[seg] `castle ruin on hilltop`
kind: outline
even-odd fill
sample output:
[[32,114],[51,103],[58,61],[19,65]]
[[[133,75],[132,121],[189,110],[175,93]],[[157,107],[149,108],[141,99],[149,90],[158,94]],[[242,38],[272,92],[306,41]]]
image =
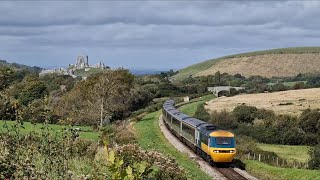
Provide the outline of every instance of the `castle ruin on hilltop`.
[[48,70],[43,70],[38,74],[41,76],[48,74],[56,73],[58,74],[69,75],[75,78],[76,77],[78,77],[75,74],[75,70],[79,70],[90,71],[90,69],[108,69],[111,67],[105,65],[104,63],[100,61],[98,64],[94,65],[90,65],[89,63],[89,59],[87,55],[81,55],[79,56],[78,56],[75,64],[69,64],[69,66],[67,69],[63,68],[59,68]]
[[105,66],[105,64],[100,61],[98,64],[94,65],[89,65],[89,60],[87,55],[85,56],[78,56],[76,63],[77,64],[71,65],[69,66],[71,66],[73,70],[80,69],[84,69],[97,68],[104,69],[109,68]]

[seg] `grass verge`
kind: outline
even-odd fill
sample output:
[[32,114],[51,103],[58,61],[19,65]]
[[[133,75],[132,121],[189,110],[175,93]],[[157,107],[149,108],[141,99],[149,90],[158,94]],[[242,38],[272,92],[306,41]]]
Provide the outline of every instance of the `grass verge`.
[[193,102],[190,103],[180,107],[179,110],[184,113],[190,116],[194,116],[199,106],[204,104],[205,102],[210,100],[214,98],[214,95],[211,94],[209,95],[204,96],[200,98],[199,97],[197,101]]
[[280,180],[320,180],[320,171],[318,170],[295,169],[293,168],[283,168],[275,167],[256,161],[250,160],[246,160],[245,162],[246,166],[246,170],[251,174],[257,177],[262,180],[271,180],[275,179]]
[[[62,132],[64,128],[80,128],[79,135],[80,138],[92,140],[98,140],[99,138],[99,133],[93,130],[92,127],[86,126],[66,126],[51,124],[48,125],[52,132],[58,132],[56,133]],[[34,125],[29,122],[24,122],[23,124],[23,128],[20,128],[20,130],[22,134],[26,134],[32,132],[40,133],[41,132],[41,128],[45,126],[44,125],[40,123],[38,123]],[[0,131],[5,131],[5,126],[4,128],[5,123],[5,121],[8,126],[12,126],[17,123],[14,121],[8,121],[0,120]]]
[[310,147],[308,146],[302,146],[284,145],[266,144],[258,144],[258,147],[265,151],[273,152],[277,154],[280,157],[289,160],[295,160],[301,162],[307,162],[309,159],[309,154],[308,154]]
[[211,179],[208,175],[199,168],[196,162],[192,161],[187,155],[183,154],[172,146],[167,140],[162,133],[159,127],[159,117],[162,111],[159,111],[148,114],[141,120],[134,124],[134,127],[136,131],[138,144],[143,148],[149,150],[154,150],[158,151],[175,159],[180,166],[184,168],[186,172],[189,179],[207,180]]

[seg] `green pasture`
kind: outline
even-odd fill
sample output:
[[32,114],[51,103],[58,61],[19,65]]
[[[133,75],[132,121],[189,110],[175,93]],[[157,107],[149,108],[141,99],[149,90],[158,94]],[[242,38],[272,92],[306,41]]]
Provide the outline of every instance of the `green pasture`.
[[214,98],[214,95],[212,94],[208,95],[207,95],[200,98],[197,98],[197,100],[194,100],[194,102],[191,101],[191,102],[185,105],[180,107],[179,110],[184,113],[190,116],[194,116],[199,106],[204,104],[205,102],[210,100]]
[[252,175],[262,180],[320,180],[320,171],[318,170],[297,169],[293,168],[283,168],[271,166],[257,161],[249,160],[243,161],[246,165],[246,170]]
[[[63,132],[64,129],[69,128],[78,128],[80,129],[79,133],[79,137],[85,139],[94,140],[98,140],[99,138],[99,133],[93,130],[93,128],[88,126],[65,126],[53,124],[49,124],[48,127],[50,131],[54,133],[54,132],[59,133]],[[44,125],[40,123],[33,124],[29,122],[23,122],[23,124],[21,127],[19,124],[19,129],[22,134],[26,134],[31,132],[40,133],[44,127]],[[6,131],[7,127],[6,129],[5,125],[9,126],[8,127],[8,128],[12,128],[15,124],[18,124],[14,121],[8,121],[0,120],[0,131]]]
[[265,151],[273,152],[277,154],[280,157],[289,160],[296,160],[296,161],[305,163],[306,162],[309,160],[309,154],[308,154],[310,147],[308,146],[302,146],[284,145],[266,144],[258,144],[258,147]]
[[[297,83],[304,83],[304,84],[308,81],[296,81],[292,82],[283,82],[282,84],[286,85],[284,86],[292,87]],[[269,86],[273,86],[274,85],[278,83],[268,83]]]

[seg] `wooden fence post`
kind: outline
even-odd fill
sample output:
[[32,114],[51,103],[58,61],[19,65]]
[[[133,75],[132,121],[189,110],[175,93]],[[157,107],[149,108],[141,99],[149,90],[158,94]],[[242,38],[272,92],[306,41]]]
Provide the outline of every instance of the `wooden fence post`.
[[261,160],[261,154],[259,154],[259,163]]
[[255,160],[255,154],[254,152],[253,160]]
[[276,165],[279,166],[279,160],[277,156],[276,161]]

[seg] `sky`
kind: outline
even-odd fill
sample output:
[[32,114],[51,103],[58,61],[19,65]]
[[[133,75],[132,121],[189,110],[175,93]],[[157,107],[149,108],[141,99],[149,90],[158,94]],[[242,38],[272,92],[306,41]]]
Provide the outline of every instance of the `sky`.
[[63,66],[74,63],[79,55],[89,55],[89,64],[95,64],[101,61],[112,67],[118,67],[161,70],[178,69],[206,60],[232,54],[274,48],[304,46],[320,46],[320,1],[229,1],[199,1],[195,0],[183,1],[149,1],[36,1],[0,1],[0,59],[23,64],[48,68]]

